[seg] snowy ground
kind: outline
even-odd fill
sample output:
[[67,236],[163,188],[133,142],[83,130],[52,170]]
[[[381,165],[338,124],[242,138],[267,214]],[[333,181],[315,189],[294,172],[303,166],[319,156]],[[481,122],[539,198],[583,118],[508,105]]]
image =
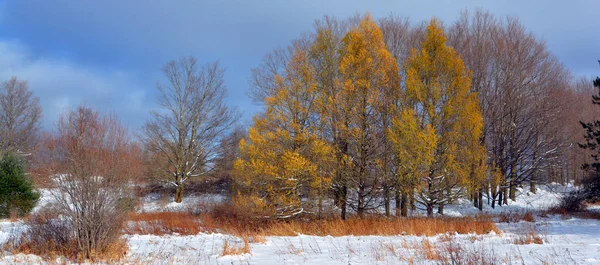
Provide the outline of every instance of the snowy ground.
[[205,207],[223,202],[227,200],[226,196],[219,194],[209,194],[195,195],[184,198],[183,203],[175,203],[172,197],[166,197],[158,193],[152,193],[145,196],[143,204],[139,207],[138,211],[143,212],[179,211],[193,212]]
[[[201,234],[189,236],[173,235],[162,236],[148,235],[128,235],[129,251],[122,263],[129,264],[327,264],[440,264],[435,255],[447,256],[458,253],[451,250],[461,248],[460,256],[465,259],[470,255],[483,256],[497,264],[600,264],[600,220],[582,219],[575,218],[563,219],[558,216],[544,217],[537,215],[535,224],[522,221],[518,223],[498,223],[501,234],[473,235],[441,235],[429,237],[409,236],[347,236],[341,237],[300,235],[293,237],[268,237],[250,242],[250,253],[239,255],[223,255],[223,246],[225,242],[232,247],[243,247],[242,239],[230,235],[218,234]],[[573,188],[555,185],[541,188],[534,194],[530,194],[525,190],[519,190],[517,201],[505,206],[492,209],[488,207],[483,210],[489,213],[534,211],[547,208],[557,204],[562,193]],[[139,211],[184,210],[198,203],[214,203],[225,199],[219,195],[187,198],[184,205],[176,205],[167,200],[148,195]],[[40,264],[44,263],[38,256],[5,253],[0,256],[0,264]],[[21,233],[25,229],[21,222],[0,221],[0,245],[10,236]],[[446,214],[457,215],[469,215],[479,212],[464,201],[459,201],[457,205],[452,205],[446,209]],[[536,231],[543,244],[514,244],[532,231]],[[427,249],[433,249],[433,253]]]

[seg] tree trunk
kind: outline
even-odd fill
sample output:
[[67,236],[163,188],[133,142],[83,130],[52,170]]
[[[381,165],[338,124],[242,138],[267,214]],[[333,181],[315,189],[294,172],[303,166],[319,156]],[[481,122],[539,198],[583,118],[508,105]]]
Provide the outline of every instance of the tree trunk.
[[323,200],[321,195],[319,195],[318,202],[318,219],[322,219],[323,204]]
[[510,193],[509,191],[510,195],[510,199],[513,201],[517,200],[516,199],[516,185],[515,181],[511,179],[510,184]]
[[535,181],[531,181],[530,184],[530,192],[534,194],[536,193],[536,186]]
[[509,204],[508,203],[509,188],[507,187],[505,187],[503,193],[503,204],[505,205]]
[[498,206],[502,206],[503,200],[503,190],[505,190],[501,187],[499,187],[498,196]]
[[[449,199],[448,202],[448,204],[450,204],[454,203],[454,198],[451,196],[452,192],[449,186],[446,190],[446,194]],[[443,191],[442,194],[443,196]]]
[[473,191],[475,192],[469,193],[472,198],[473,204],[474,207],[478,207],[479,203],[479,196],[477,195],[477,191]]
[[487,204],[490,205],[490,201],[491,195],[490,197],[491,193],[490,195],[491,186],[489,182],[487,182],[484,187],[485,187],[485,191],[487,196]]
[[411,188],[410,191],[410,193],[408,194],[410,198],[410,207],[412,211],[415,211],[416,210],[415,195],[414,197],[415,192],[414,188]]
[[384,199],[385,213],[386,217],[390,217],[391,216],[390,207],[390,203],[391,199],[390,196],[390,192],[388,188],[386,187],[384,190]]
[[477,195],[478,195],[478,207],[481,212],[483,209],[483,200],[482,202],[483,196],[483,192],[480,188],[479,191]]
[[444,206],[442,203],[440,206],[439,204],[438,210],[438,214],[443,215],[444,213]]
[[181,203],[183,198],[184,186],[184,184],[182,183],[178,183],[177,190],[176,188],[175,201],[177,203]]
[[[516,197],[516,172],[517,168],[516,167],[516,163],[512,163],[511,168],[510,178],[509,185],[509,191],[508,195],[511,200],[514,201],[515,201]],[[507,204],[507,194],[505,194],[505,204]]]
[[357,215],[361,218],[363,217],[366,206],[365,205],[366,203],[364,199],[365,197],[365,190],[364,186],[361,185],[358,190],[358,194],[357,211]]
[[432,205],[428,203],[426,207],[427,211],[427,217],[432,217],[433,215],[433,205]]
[[401,216],[406,217],[407,217],[408,210],[408,206],[409,200],[408,202],[408,197],[407,193],[403,191],[402,193],[401,204]]
[[401,207],[402,203],[400,195],[400,193],[397,189],[395,192],[395,216],[397,217],[401,216]]
[[342,220],[346,220],[347,210],[347,187],[343,185],[340,197],[341,202],[341,218]]

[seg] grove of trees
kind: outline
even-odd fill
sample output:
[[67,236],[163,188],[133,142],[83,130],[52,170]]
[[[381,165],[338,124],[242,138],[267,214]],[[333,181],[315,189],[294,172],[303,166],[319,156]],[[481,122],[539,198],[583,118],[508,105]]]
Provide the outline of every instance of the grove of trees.
[[234,166],[238,189],[236,203],[265,217],[290,218],[302,213],[322,214],[325,206],[338,208],[344,220],[349,209],[361,216],[382,207],[388,217],[394,202],[397,216],[407,216],[410,209],[422,208],[430,217],[436,208],[441,215],[446,205],[465,195],[480,210],[485,202],[494,208],[515,200],[517,188],[527,184],[534,193],[536,183],[580,181],[586,174],[580,166],[588,159],[575,145],[583,139],[576,117],[589,117],[594,115],[589,106],[573,103],[591,94],[591,83],[575,81],[571,74],[547,48],[544,42],[525,29],[515,17],[500,19],[478,9],[474,14],[463,13],[455,23],[445,26],[439,20],[413,25],[407,19],[391,16],[375,21],[368,15],[341,20],[329,17],[316,21],[314,32],[303,35],[288,46],[267,54],[260,65],[251,72],[251,97],[265,106],[265,112],[256,116],[246,138],[240,143],[240,155]]

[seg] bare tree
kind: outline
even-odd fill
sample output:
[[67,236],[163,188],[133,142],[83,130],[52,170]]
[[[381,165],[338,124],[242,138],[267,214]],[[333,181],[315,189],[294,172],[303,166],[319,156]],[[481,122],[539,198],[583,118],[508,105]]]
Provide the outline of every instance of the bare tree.
[[157,176],[171,184],[177,187],[175,202],[181,203],[185,181],[192,177],[206,176],[214,167],[214,160],[218,151],[219,137],[234,124],[238,117],[237,113],[225,105],[224,101],[227,91],[223,81],[224,71],[217,62],[200,67],[194,57],[185,57],[177,61],[171,61],[164,66],[163,72],[168,81],[168,85],[158,85],[159,95],[158,102],[162,110],[152,112],[152,119],[146,123],[143,129],[145,136],[143,140],[148,151],[152,153]]
[[9,151],[20,153],[30,152],[36,144],[40,127],[40,122],[42,111],[38,98],[33,96],[32,92],[28,88],[27,82],[19,80],[15,77],[13,77],[2,84],[0,88],[0,152],[3,153]]
[[72,234],[66,236],[76,242],[79,252],[83,254],[86,259],[94,259],[95,255],[103,253],[117,240],[127,209],[123,203],[134,196],[127,187],[130,180],[140,174],[138,167],[141,163],[141,148],[131,141],[126,128],[122,126],[114,116],[100,116],[98,112],[84,106],[80,106],[75,110],[70,111],[60,118],[58,122],[58,129],[56,134],[45,137],[40,156],[44,158],[45,172],[54,178],[57,188],[51,190],[58,212],[63,215],[62,221],[66,222],[72,229]]
[[218,149],[217,156],[214,163],[215,173],[218,177],[227,179],[231,177],[234,166],[235,160],[240,157],[240,151],[239,146],[240,142],[247,134],[246,129],[241,126],[237,126],[228,134],[220,140]]

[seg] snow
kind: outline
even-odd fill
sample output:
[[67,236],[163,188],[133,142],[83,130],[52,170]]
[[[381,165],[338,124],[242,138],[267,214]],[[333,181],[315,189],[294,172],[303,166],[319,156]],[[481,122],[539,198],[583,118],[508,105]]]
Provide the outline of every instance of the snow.
[[[514,223],[497,223],[501,233],[497,234],[493,232],[485,235],[440,235],[427,237],[421,236],[344,236],[340,237],[301,235],[290,237],[267,237],[262,240],[249,241],[250,253],[235,255],[223,255],[224,243],[240,249],[244,244],[242,239],[231,235],[214,233],[210,234],[201,233],[196,235],[125,235],[129,248],[125,257],[120,263],[127,264],[338,264],[436,264],[440,262],[429,258],[424,247],[428,242],[441,255],[449,254],[448,249],[458,246],[464,250],[459,254],[464,257],[477,252],[500,264],[596,264],[600,264],[600,220],[573,218],[565,219],[560,216],[535,215],[535,223],[522,222]],[[533,211],[543,210],[556,205],[564,193],[574,189],[570,186],[551,185],[539,187],[535,194],[529,193],[527,189],[518,189],[517,200],[506,206],[492,208],[486,205],[484,212],[489,213]],[[198,205],[218,203],[224,201],[226,197],[219,195],[207,195],[186,197],[183,204],[176,204],[156,194],[149,194],[144,199],[139,211],[183,211]],[[34,255],[3,253],[0,257],[0,265],[9,264],[48,264],[39,257]],[[21,221],[0,220],[0,246],[10,237],[22,233],[26,228]],[[454,205],[449,205],[445,210],[446,214],[460,216],[480,213],[468,201],[460,200]],[[542,240],[544,244],[515,244],[516,240],[526,235],[534,229]],[[49,203],[44,197],[48,192],[42,192],[42,203]]]
[[195,211],[201,208],[216,204],[221,203],[227,200],[226,196],[219,194],[203,194],[197,195],[195,194],[184,198],[181,203],[175,203],[173,197],[162,198],[164,197],[158,193],[150,193],[144,197],[144,203],[139,207],[138,211],[143,212],[156,212],[167,211],[172,212],[191,211]]
[[[558,205],[562,196],[574,190],[574,186],[568,185],[565,186],[554,183],[543,186],[537,188],[535,193],[529,192],[529,187],[516,189],[516,201],[508,200],[508,205],[497,206],[494,208],[487,204],[487,198],[483,198],[484,202],[483,207],[483,213],[490,214],[496,214],[504,212],[516,212],[535,211],[546,210]],[[463,198],[460,198],[457,204],[448,205],[444,210],[444,214],[450,216],[458,216],[471,215],[479,213],[479,210],[472,206],[471,202]]]
[[[294,237],[267,237],[265,243],[250,243],[251,254],[231,256],[221,256],[222,248],[224,240],[232,240],[240,245],[242,240],[219,234],[200,234],[193,236],[163,236],[135,235],[127,238],[132,246],[128,258],[132,260],[142,260],[151,264],[176,263],[199,264],[401,264],[409,264],[412,258],[418,264],[435,264],[435,261],[428,260],[422,250],[423,241],[428,240],[433,246],[441,246],[449,244],[442,236],[427,237],[407,236],[361,236],[325,237],[301,235]],[[514,245],[512,240],[518,235],[508,232],[497,235],[493,233],[486,235],[452,235],[452,242],[471,250],[493,251],[497,259],[513,259],[515,263],[536,264],[546,261],[560,262],[554,264],[589,264],[600,259],[600,232],[598,228],[600,221],[575,219],[564,221],[550,221],[543,225],[548,234],[544,235],[545,244]]]

